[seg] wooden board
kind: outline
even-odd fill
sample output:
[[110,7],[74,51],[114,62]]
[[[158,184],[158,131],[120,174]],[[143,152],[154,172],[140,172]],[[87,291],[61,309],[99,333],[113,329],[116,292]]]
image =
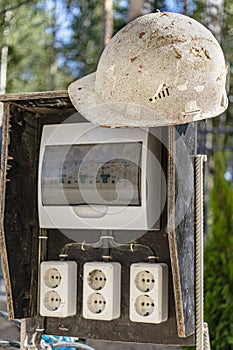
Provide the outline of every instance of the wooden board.
[[[78,311],[76,316],[64,319],[48,318],[37,318],[38,260],[38,238],[40,231],[38,227],[37,206],[37,170],[40,138],[42,126],[46,124],[66,122],[74,122],[80,118],[71,103],[66,92],[51,92],[46,93],[6,96],[2,98],[5,104],[5,114],[3,124],[3,140],[1,182],[1,248],[4,272],[7,288],[8,308],[11,317],[30,318],[28,322],[28,332],[34,332],[39,323],[44,327],[46,333],[72,335],[84,338],[103,339],[124,342],[154,343],[159,344],[192,345],[194,341],[194,282],[187,267],[194,269],[193,251],[192,246],[194,238],[192,215],[194,211],[193,203],[190,203],[189,212],[177,226],[171,226],[167,231],[167,212],[165,208],[162,218],[162,226],[160,232],[148,232],[138,239],[139,243],[150,245],[157,253],[162,261],[168,264],[170,273],[169,286],[169,320],[158,325],[132,323],[129,319],[128,311],[129,289],[129,266],[132,262],[145,260],[145,255],[138,251],[136,255],[119,251],[114,251],[114,258],[122,264],[122,311],[120,319],[109,322],[84,320],[81,315],[82,293],[82,266],[85,261],[100,260],[100,251],[94,251],[85,255],[72,249],[70,257],[79,263]],[[188,144],[188,154],[193,154],[194,129],[188,127],[182,131],[178,131],[177,138],[173,138],[175,134],[164,127],[164,132],[169,135],[168,152],[164,149],[163,167],[171,181],[168,185],[168,212],[171,216],[176,198],[182,202],[182,197],[177,197],[176,190],[176,178],[174,181],[174,156],[180,161],[174,150],[178,150],[179,136]],[[57,230],[48,230],[47,259],[57,259],[62,246],[70,241],[66,236]],[[193,174],[185,170],[184,163],[183,180],[189,183],[193,181]]]
[[[25,95],[23,99],[18,95],[11,95],[1,96],[1,100],[5,102],[2,135],[2,158],[0,178],[0,194],[1,198],[0,209],[0,237],[1,255],[6,288],[8,310],[10,318],[23,318],[32,316],[37,313],[38,269],[38,238],[39,232],[37,210],[37,178],[38,156],[40,137],[37,108],[44,110],[56,110],[56,115],[65,117],[65,113],[69,114],[76,112],[66,94],[65,99],[66,103],[63,103],[63,93],[60,101],[57,93],[49,93],[50,97],[44,98],[46,94],[41,93]],[[36,110],[33,109],[33,105],[37,105]]]
[[177,319],[177,326],[179,337],[185,337],[195,332],[195,219],[194,196],[194,157],[196,153],[196,123],[190,123],[182,126],[172,127],[169,128],[168,149],[169,149],[168,160],[168,229],[167,227],[173,275],[173,282],[175,294],[175,299]]

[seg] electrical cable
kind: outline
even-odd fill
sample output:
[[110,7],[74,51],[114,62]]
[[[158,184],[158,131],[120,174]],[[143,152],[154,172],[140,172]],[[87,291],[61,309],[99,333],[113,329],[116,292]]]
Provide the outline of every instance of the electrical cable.
[[3,347],[11,347],[20,348],[20,342],[12,340],[4,340],[0,339],[0,348]]
[[[160,258],[158,256],[151,247],[142,244],[134,243],[121,244],[115,241],[114,237],[111,235],[102,235],[98,241],[94,243],[78,242],[69,243],[65,245],[62,249],[60,254],[59,255],[60,259],[63,259],[68,257],[68,253],[70,249],[80,249],[84,251],[92,249],[96,249],[99,248],[104,250],[103,258],[108,258],[105,260],[110,260],[111,258],[110,253],[109,251],[114,248],[116,249],[123,250],[125,249],[134,253],[137,251],[142,250],[147,250],[148,252],[148,260],[151,262],[155,262],[155,261]],[[107,251],[109,252],[107,255],[106,252]]]
[[80,343],[76,342],[61,342],[57,343],[58,342],[49,344],[51,347],[52,348],[70,347],[74,347],[78,349],[85,350],[95,350],[95,349],[85,344]]

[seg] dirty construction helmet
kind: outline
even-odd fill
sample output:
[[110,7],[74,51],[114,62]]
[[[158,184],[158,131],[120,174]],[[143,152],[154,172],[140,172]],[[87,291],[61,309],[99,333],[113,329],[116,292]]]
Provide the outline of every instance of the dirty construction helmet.
[[221,114],[226,110],[228,102],[225,89],[226,75],[226,69],[224,57],[222,50],[214,36],[201,24],[192,18],[176,13],[168,13],[157,12],[140,17],[128,24],[113,37],[101,55],[96,72],[76,81],[69,86],[68,91],[72,102],[78,111],[88,120],[97,125],[115,127],[127,126],[136,127],[144,127],[179,124],[213,117]]

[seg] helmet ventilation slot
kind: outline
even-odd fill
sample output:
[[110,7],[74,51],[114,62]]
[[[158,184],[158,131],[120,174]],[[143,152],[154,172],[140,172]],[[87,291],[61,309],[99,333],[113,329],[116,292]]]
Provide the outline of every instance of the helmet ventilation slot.
[[154,101],[159,100],[170,96],[170,91],[168,87],[164,87],[161,91],[160,89],[158,93],[158,90],[155,95],[151,98],[149,98],[149,101],[152,102],[156,102]]

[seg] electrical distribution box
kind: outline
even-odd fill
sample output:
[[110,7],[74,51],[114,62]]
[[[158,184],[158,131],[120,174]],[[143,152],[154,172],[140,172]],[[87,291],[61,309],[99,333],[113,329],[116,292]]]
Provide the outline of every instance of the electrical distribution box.
[[[195,125],[149,129],[104,129],[91,126],[76,111],[64,91],[1,96],[4,105],[2,159],[0,178],[0,245],[5,281],[9,318],[26,318],[27,332],[34,335],[39,325],[45,334],[68,335],[82,338],[99,339],[120,342],[160,344],[188,346],[195,343],[195,287],[194,264],[195,259],[194,238],[194,201],[185,199],[182,193],[193,195],[193,182],[192,161],[195,150]],[[156,279],[145,282],[162,286],[160,290],[152,289],[148,291],[142,289],[141,273],[130,279],[130,272],[135,264],[146,264],[152,260],[148,266],[141,266],[142,271],[149,271]],[[168,266],[168,289],[166,285],[166,267],[160,276],[153,270],[164,264]],[[107,281],[112,279],[114,287],[114,292]],[[161,297],[161,290],[168,293],[166,298]],[[148,296],[152,299],[151,304],[144,303]],[[132,310],[136,311],[137,320],[133,320]],[[90,314],[85,317],[84,306]],[[89,293],[82,293],[85,285]],[[91,265],[87,275],[85,267]],[[107,269],[112,264],[118,268]],[[107,314],[107,301],[110,308]],[[92,276],[97,278],[93,284]]]
[[40,227],[45,228],[72,229],[113,229],[136,230],[154,229],[159,230],[161,213],[165,202],[166,192],[164,176],[161,166],[161,129],[106,129],[93,126],[89,123],[77,123],[75,124],[45,125],[43,129],[40,152],[38,186],[39,210],[39,219]]

